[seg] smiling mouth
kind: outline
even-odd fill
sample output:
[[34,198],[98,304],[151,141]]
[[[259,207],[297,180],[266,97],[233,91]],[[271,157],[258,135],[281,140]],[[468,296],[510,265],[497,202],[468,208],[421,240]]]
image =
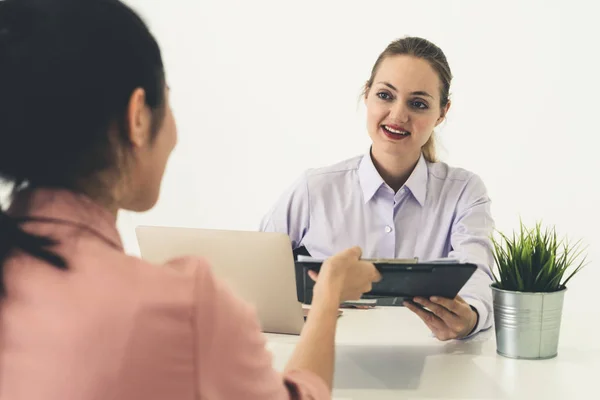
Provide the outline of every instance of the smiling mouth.
[[411,133],[408,131],[392,128],[386,125],[382,125],[382,129],[387,133],[394,136],[403,137],[410,136]]

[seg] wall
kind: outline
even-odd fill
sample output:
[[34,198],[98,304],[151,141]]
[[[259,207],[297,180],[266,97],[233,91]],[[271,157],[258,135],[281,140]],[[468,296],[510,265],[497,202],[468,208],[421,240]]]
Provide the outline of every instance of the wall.
[[498,228],[508,232],[518,226],[519,216],[528,224],[537,220],[556,225],[559,232],[588,244],[591,264],[570,284],[566,309],[595,310],[588,299],[600,277],[598,266],[600,243],[598,201],[598,130],[597,125],[600,63],[597,54],[596,2],[581,1],[427,1],[246,1],[130,0],[130,4],[143,15],[162,45],[180,137],[166,174],[160,201],[154,210],[144,214],[121,213],[119,226],[129,253],[138,253],[134,229],[137,224],[149,224],[234,229],[256,229],[260,219],[281,193],[306,168],[325,165],[367,151],[369,143],[359,93],[379,52],[393,39],[409,34],[426,37],[444,49],[453,70],[452,109],[439,134],[443,161],[478,172],[489,187]]

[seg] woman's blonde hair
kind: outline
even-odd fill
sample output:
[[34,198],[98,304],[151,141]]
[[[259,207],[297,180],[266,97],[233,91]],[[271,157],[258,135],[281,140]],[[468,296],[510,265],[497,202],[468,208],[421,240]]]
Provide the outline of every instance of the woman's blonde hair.
[[[441,83],[440,92],[440,106],[443,111],[449,102],[449,94],[452,77],[451,71],[445,55],[441,49],[427,40],[419,37],[406,37],[392,41],[379,56],[373,66],[369,80],[365,83],[363,95],[367,94],[372,85],[378,69],[382,61],[387,57],[399,55],[409,55],[426,60],[437,73]],[[436,162],[437,160],[435,141],[435,133],[432,133],[428,141],[423,145],[422,150],[425,159],[430,162]]]

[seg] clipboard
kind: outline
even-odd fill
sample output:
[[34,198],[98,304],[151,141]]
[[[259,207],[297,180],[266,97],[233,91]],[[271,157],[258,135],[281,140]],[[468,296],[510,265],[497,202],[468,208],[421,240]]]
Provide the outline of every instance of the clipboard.
[[[435,260],[419,263],[417,259],[405,259],[391,260],[378,259],[364,261],[372,261],[382,276],[381,281],[374,283],[371,291],[362,296],[366,299],[377,299],[378,305],[391,306],[402,306],[403,301],[410,301],[415,297],[423,297],[427,298],[434,296],[449,298],[455,297],[477,269],[477,265],[470,263],[461,263],[449,260]],[[309,305],[312,300],[312,291],[315,283],[308,274],[309,269],[319,273],[323,261],[300,258],[295,262],[298,301]]]

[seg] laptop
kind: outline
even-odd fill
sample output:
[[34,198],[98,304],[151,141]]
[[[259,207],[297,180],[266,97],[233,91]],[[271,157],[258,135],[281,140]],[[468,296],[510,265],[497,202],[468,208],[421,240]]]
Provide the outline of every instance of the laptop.
[[182,256],[200,256],[209,262],[215,275],[226,282],[237,295],[255,307],[263,332],[271,333],[299,335],[304,324],[304,314],[302,306],[297,297],[294,259],[289,236],[284,233],[204,229],[150,226],[137,226],[136,233],[142,259],[155,263],[164,263],[170,259]]

